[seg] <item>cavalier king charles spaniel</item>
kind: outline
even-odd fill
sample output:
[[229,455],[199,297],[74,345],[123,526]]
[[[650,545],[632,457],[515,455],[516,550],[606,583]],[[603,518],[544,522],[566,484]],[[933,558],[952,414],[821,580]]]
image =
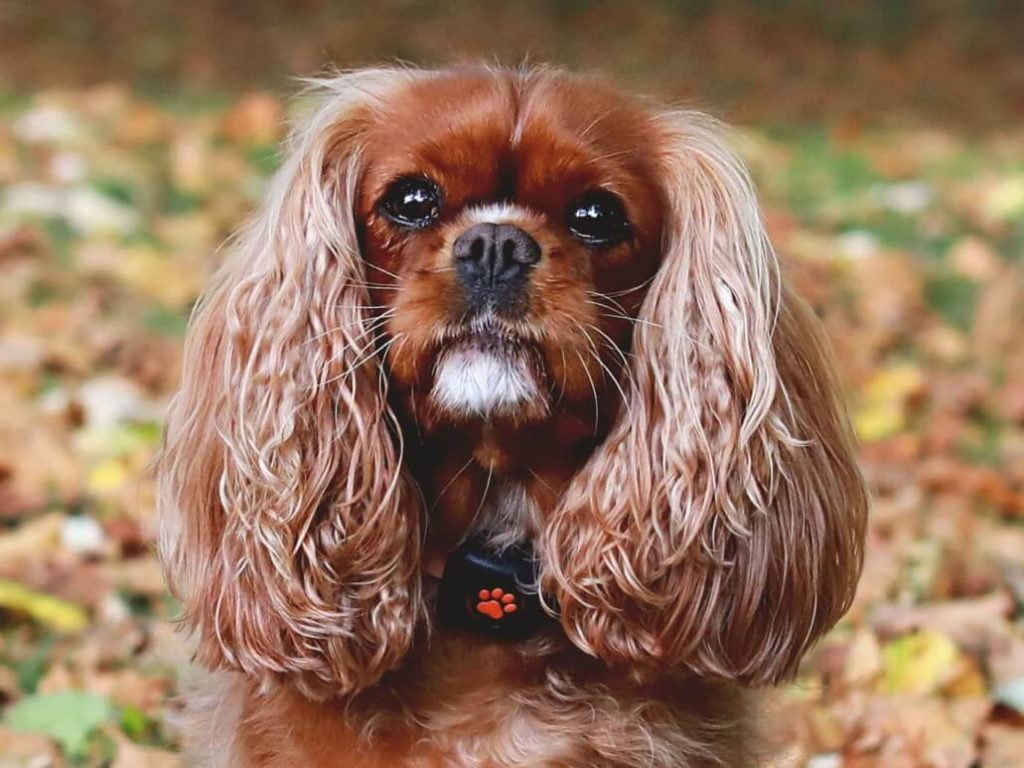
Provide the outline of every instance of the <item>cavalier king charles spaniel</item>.
[[169,412],[159,473],[160,548],[170,587],[181,603],[202,673],[187,697],[184,737],[192,764],[219,768],[749,766],[765,758],[754,689],[791,678],[805,652],[849,608],[862,563],[867,500],[827,343],[815,317],[782,280],[748,175],[708,117],[626,96],[598,78],[554,70],[468,67],[445,70],[368,69],[321,80],[322,105],[294,134],[267,198],[194,313],[186,345],[182,385]]

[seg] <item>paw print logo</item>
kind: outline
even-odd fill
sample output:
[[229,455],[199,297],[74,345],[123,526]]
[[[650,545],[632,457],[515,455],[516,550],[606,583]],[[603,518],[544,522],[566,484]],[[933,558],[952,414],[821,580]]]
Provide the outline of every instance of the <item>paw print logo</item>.
[[476,611],[493,620],[500,620],[507,614],[511,614],[518,610],[515,594],[506,592],[500,588],[480,590],[478,594],[479,601],[476,605]]

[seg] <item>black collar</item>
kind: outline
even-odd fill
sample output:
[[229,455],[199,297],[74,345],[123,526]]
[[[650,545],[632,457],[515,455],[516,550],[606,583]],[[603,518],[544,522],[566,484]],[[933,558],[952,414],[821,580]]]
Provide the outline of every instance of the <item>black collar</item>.
[[488,636],[523,640],[552,618],[541,605],[536,584],[536,560],[529,546],[517,545],[498,552],[476,537],[463,543],[448,556],[439,589],[437,608],[439,621],[444,625],[479,632]]

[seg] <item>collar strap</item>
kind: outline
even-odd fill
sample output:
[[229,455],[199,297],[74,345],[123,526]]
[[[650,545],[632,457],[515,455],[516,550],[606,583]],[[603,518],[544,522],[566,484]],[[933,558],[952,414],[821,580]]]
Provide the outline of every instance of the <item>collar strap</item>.
[[524,640],[552,618],[541,605],[536,584],[536,562],[531,548],[517,545],[497,553],[478,539],[469,539],[447,556],[438,596],[438,619],[446,626],[474,631],[493,637]]

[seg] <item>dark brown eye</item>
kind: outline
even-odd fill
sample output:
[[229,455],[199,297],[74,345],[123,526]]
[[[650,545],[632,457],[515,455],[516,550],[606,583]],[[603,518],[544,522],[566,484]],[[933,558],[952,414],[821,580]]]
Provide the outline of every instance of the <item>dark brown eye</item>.
[[405,177],[393,182],[381,199],[379,206],[382,213],[394,223],[405,228],[419,229],[429,226],[437,220],[443,200],[440,189],[432,180],[424,177]]
[[603,190],[596,190],[585,194],[571,203],[567,212],[567,226],[573,234],[587,245],[604,246],[616,244],[626,239],[630,231],[630,225],[621,202],[614,194]]

